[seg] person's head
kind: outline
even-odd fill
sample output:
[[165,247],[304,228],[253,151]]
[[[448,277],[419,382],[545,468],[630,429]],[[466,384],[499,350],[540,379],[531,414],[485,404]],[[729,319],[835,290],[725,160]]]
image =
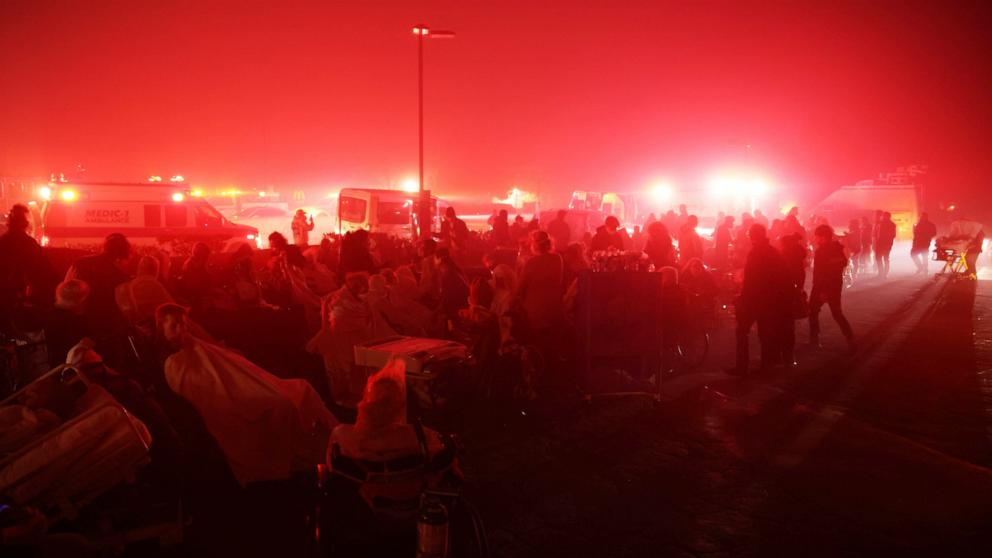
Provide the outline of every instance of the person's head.
[[689,215],[687,219],[687,225],[691,228],[695,229],[698,225],[698,217],[695,215]]
[[551,251],[551,240],[547,232],[539,230],[531,232],[531,249],[534,254],[545,254]]
[[883,212],[883,219],[887,221],[891,220],[892,216],[890,212]]
[[29,211],[28,207],[22,204],[14,204],[8,213],[8,218],[7,225],[8,229],[12,231],[25,232],[30,226],[29,215]]
[[367,381],[362,399],[358,404],[356,424],[356,430],[378,430],[396,424],[406,424],[406,401],[405,364],[402,360],[394,359],[388,363],[385,367],[371,376]]
[[767,242],[767,231],[765,227],[758,223],[753,223],[748,230],[748,234],[749,238],[753,244]]
[[445,210],[445,217],[448,219],[455,219],[456,217],[456,213],[454,208],[450,206],[448,206]]
[[345,280],[345,286],[353,296],[358,297],[368,292],[369,288],[369,274],[366,272],[351,272],[346,275]]
[[494,287],[499,290],[512,291],[515,285],[515,281],[516,275],[514,269],[510,266],[506,264],[498,264],[493,271],[493,279]]
[[269,245],[272,250],[277,251],[285,250],[289,244],[285,236],[280,233],[276,231],[271,233],[268,237]]
[[332,243],[330,239],[326,237],[323,237],[319,245],[319,249],[324,252],[332,250]]
[[301,208],[297,209],[295,213],[296,217],[301,218],[305,218],[306,216],[305,211]]
[[500,220],[507,221],[508,219],[508,212],[506,209],[503,209],[499,210],[498,216]]
[[103,253],[110,257],[114,261],[119,262],[127,260],[130,256],[131,248],[129,241],[122,233],[112,233],[105,238],[103,249]]
[[159,306],[156,310],[155,317],[156,327],[160,335],[171,345],[175,347],[181,346],[185,341],[187,337],[187,310],[182,306],[172,303],[166,303]]
[[818,225],[814,231],[814,243],[819,246],[831,241],[833,238],[833,229],[828,225]]
[[649,236],[654,239],[659,241],[663,240],[667,237],[669,237],[669,233],[667,229],[664,224],[660,221],[655,221],[649,225],[647,231]]
[[55,293],[55,307],[78,313],[82,311],[86,300],[88,298],[90,291],[89,285],[83,281],[76,279],[73,279],[63,282],[57,286]]
[[609,232],[613,232],[617,230],[620,226],[619,220],[614,216],[611,215],[606,218],[604,224],[606,228]]
[[787,214],[787,217],[792,217],[790,218],[798,219],[799,212],[799,208],[798,206],[794,206],[789,209],[789,210]]
[[567,211],[565,210],[559,210],[557,213],[557,219],[561,220],[565,219],[567,215]]
[[692,277],[705,273],[705,266],[702,260],[697,257],[693,257],[684,265],[681,272],[684,278],[685,276]]
[[522,216],[518,214],[518,215],[515,216],[514,221],[515,224],[521,224],[521,226],[524,222],[524,220]]
[[138,276],[147,276],[157,278],[159,273],[160,265],[159,261],[155,258],[147,255],[141,257],[138,263],[136,272]]

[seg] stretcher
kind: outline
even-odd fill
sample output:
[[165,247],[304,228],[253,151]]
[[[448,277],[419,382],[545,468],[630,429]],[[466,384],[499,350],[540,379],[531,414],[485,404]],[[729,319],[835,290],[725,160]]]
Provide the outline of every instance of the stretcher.
[[[4,446],[6,453],[0,456],[0,494],[15,504],[32,506],[60,516],[73,517],[79,508],[118,485],[133,479],[136,472],[150,461],[149,450],[152,440],[146,426],[126,411],[111,395],[98,385],[88,384],[73,367],[61,366],[44,375],[0,403],[0,409],[12,417],[41,415],[53,417],[46,428],[39,429],[36,435],[21,438],[24,445]],[[6,424],[4,429],[16,429],[19,424]]]
[[933,261],[943,261],[944,265],[938,275],[964,276],[969,273],[969,268],[966,257],[969,244],[969,240],[938,239],[933,254]]
[[448,340],[400,336],[392,336],[355,345],[354,349],[355,361],[358,366],[365,367],[371,371],[381,368],[393,358],[398,358],[406,363],[406,376],[409,400],[419,409],[434,409],[440,407],[449,395],[447,388],[455,372],[465,364],[469,357],[469,349],[463,344]]

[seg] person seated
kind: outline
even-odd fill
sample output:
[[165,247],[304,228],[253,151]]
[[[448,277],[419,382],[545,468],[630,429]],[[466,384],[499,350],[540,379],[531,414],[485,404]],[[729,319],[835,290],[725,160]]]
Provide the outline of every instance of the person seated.
[[318,459],[313,452],[323,450],[327,434],[337,422],[323,404],[316,392],[305,380],[278,378],[228,349],[199,340],[188,333],[185,308],[172,304],[165,304],[156,311],[156,325],[162,336],[171,346],[173,352],[165,361],[164,372],[169,388],[194,406],[225,455],[232,472],[242,486],[257,481],[288,479],[293,471],[306,469]]
[[166,288],[158,279],[160,266],[159,261],[151,256],[143,256],[139,261],[135,278],[118,286],[115,291],[115,298],[118,306],[130,323],[135,324],[141,322],[153,322],[156,309],[162,304],[174,302],[173,298]]
[[53,368],[65,362],[66,356],[71,348],[88,334],[87,322],[84,316],[85,305],[90,292],[89,285],[77,278],[62,282],[56,289],[55,305],[45,318],[44,328],[47,347],[49,366]]

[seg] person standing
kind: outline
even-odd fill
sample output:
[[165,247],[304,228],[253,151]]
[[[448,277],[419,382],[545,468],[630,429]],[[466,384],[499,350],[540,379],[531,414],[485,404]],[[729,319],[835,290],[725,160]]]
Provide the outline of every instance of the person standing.
[[297,209],[291,224],[294,240],[294,244],[302,248],[306,248],[309,244],[309,231],[314,230],[314,224],[312,216],[308,217],[303,209]]
[[876,228],[875,245],[876,264],[878,268],[879,277],[886,278],[889,272],[890,266],[890,255],[896,235],[896,226],[891,217],[891,213],[887,212],[883,212],[882,217]]
[[671,237],[667,229],[661,221],[656,221],[647,228],[647,239],[644,250],[657,271],[664,267],[675,265],[675,255]]
[[748,233],[751,246],[744,269],[742,289],[737,302],[736,349],[736,366],[730,372],[739,375],[746,375],[750,366],[749,333],[753,325],[757,324],[760,343],[762,368],[766,369],[777,363],[781,357],[780,342],[782,321],[789,311],[788,288],[788,272],[783,257],[769,242],[766,229],[758,224],[751,224]]
[[88,330],[95,340],[98,352],[115,365],[119,365],[126,349],[124,344],[127,325],[126,318],[118,306],[115,294],[118,286],[130,280],[130,277],[124,268],[131,255],[131,245],[126,237],[119,233],[112,233],[106,237],[101,254],[80,258],[69,268],[64,281],[78,279],[86,283],[91,289],[84,311]]
[[448,206],[445,210],[445,217],[441,225],[441,229],[440,234],[443,245],[453,252],[463,252],[467,247],[468,241],[470,234],[467,226],[464,221],[457,217],[454,207]]
[[861,237],[861,227],[858,219],[852,219],[849,223],[848,229],[845,233],[844,238],[844,243],[850,260],[850,264],[853,268],[854,276],[860,272],[861,252],[863,245]]
[[790,302],[788,314],[784,316],[782,321],[781,346],[782,361],[787,366],[795,366],[795,319],[805,317],[806,305],[805,294],[807,251],[807,247],[801,243],[801,236],[793,233],[782,237],[780,241],[782,255],[785,262],[788,277],[787,288]]
[[553,241],[555,251],[562,254],[568,246],[571,238],[571,230],[565,219],[567,215],[567,210],[559,210],[555,218],[548,225],[547,232]]
[[695,258],[703,259],[703,251],[702,240],[696,230],[698,223],[698,217],[695,215],[689,215],[685,223],[680,230],[678,240],[680,257],[678,261],[683,265]]
[[603,225],[597,228],[596,233],[591,242],[591,252],[607,251],[612,248],[621,252],[624,248],[624,244],[622,236],[618,232],[620,225],[619,220],[613,216],[608,216],[605,220]]
[[810,297],[809,323],[810,329],[810,344],[815,347],[819,347],[819,338],[820,328],[818,316],[823,304],[827,304],[833,318],[837,323],[848,342],[851,352],[856,348],[852,329],[841,309],[841,297],[843,289],[843,273],[847,263],[847,257],[842,244],[833,238],[833,231],[829,225],[821,225],[815,229],[814,236],[815,251],[814,256],[813,279]]
[[43,309],[50,306],[55,286],[58,282],[56,274],[38,242],[27,233],[30,228],[29,211],[25,205],[15,204],[8,213],[7,230],[0,238],[0,330],[8,330],[13,312],[26,300]]
[[734,220],[733,216],[726,216],[719,225],[714,234],[714,267],[721,270],[726,269],[729,265],[730,251],[730,247],[733,237],[733,226]]
[[870,263],[873,259],[873,255],[872,250],[874,242],[874,227],[867,217],[861,217],[860,224],[861,250],[859,254],[859,270],[863,275],[868,272]]
[[936,226],[928,218],[928,214],[925,212],[921,214],[919,222],[913,228],[913,239],[911,251],[911,256],[917,268],[917,274],[923,273],[925,276],[928,272],[928,264],[930,247],[933,239],[937,233]]

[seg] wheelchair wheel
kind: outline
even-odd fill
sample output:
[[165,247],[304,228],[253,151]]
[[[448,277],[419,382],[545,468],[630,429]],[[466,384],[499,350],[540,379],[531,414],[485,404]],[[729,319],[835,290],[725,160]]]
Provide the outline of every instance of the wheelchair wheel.
[[709,335],[705,332],[694,332],[686,334],[679,342],[677,348],[677,354],[682,363],[685,368],[690,370],[699,368],[704,362],[708,354],[709,348]]

